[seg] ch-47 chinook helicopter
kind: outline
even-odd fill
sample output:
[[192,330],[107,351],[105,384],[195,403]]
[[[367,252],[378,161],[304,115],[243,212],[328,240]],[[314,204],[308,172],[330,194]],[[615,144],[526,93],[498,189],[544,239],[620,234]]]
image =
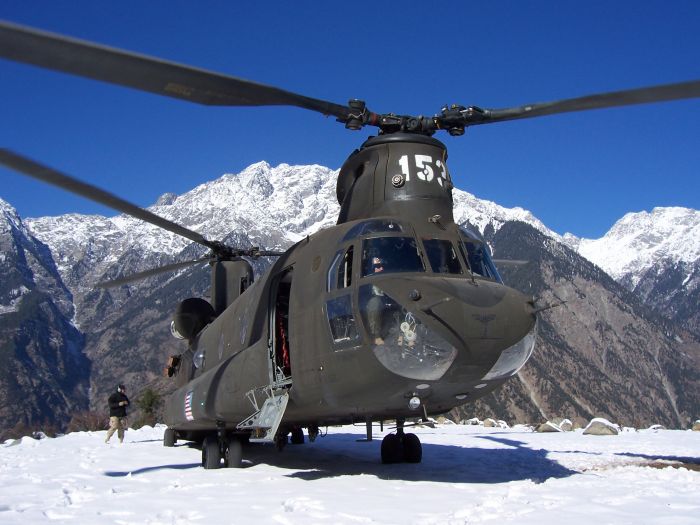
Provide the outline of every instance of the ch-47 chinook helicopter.
[[[337,197],[341,207],[337,225],[309,236],[283,252],[227,246],[153,214],[104,191],[7,150],[0,150],[0,163],[133,216],[208,247],[212,275],[211,302],[193,297],[180,303],[171,326],[175,335],[187,340],[187,349],[169,361],[167,371],[179,385],[167,402],[164,444],[170,447],[179,439],[201,442],[203,467],[241,466],[243,441],[262,441],[299,443],[317,437],[320,426],[365,421],[369,428],[373,421],[396,420],[396,431],[381,441],[382,462],[421,462],[423,452],[417,435],[405,432],[406,420],[444,412],[491,392],[519,370],[534,350],[538,311],[550,307],[503,284],[487,248],[477,235],[455,225],[446,147],[432,136],[440,130],[459,137],[470,126],[576,111],[700,97],[700,80],[499,109],[451,105],[432,117],[373,113],[360,99],[341,105],[244,80],[0,21],[0,57],[200,104],[226,106],[290,105],[336,117],[347,129],[378,128],[344,163],[338,176]],[[278,256],[268,271],[255,281],[249,257]],[[203,259],[155,269],[105,284],[110,287],[194,263]]]

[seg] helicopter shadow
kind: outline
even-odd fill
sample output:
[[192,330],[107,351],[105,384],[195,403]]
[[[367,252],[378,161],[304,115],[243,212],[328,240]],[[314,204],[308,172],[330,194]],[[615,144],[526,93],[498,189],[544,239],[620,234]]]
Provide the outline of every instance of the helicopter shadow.
[[108,477],[127,477],[130,475],[138,475],[161,470],[186,470],[201,467],[201,463],[174,464],[151,466],[133,470],[131,471],[105,471],[104,475]]
[[539,483],[551,478],[563,478],[579,473],[563,466],[547,457],[548,450],[528,448],[525,443],[510,439],[506,440],[490,437],[485,437],[509,448],[498,448],[463,447],[454,445],[422,444],[423,456],[422,463],[381,464],[381,439],[357,443],[357,434],[333,434],[331,447],[319,442],[302,445],[289,445],[281,452],[272,446],[250,445],[244,449],[245,462],[244,467],[266,464],[295,471],[285,476],[310,481],[349,475],[372,475],[385,480],[426,481],[449,483],[503,483],[512,481],[529,480]]

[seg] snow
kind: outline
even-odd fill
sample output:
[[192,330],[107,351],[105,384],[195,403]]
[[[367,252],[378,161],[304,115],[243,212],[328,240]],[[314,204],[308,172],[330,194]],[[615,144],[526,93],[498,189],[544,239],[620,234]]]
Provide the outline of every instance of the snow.
[[[639,430],[625,429],[617,436],[584,436],[581,431],[536,434],[527,427],[504,428],[454,424],[412,428],[423,443],[423,463],[384,465],[379,461],[381,437],[391,430],[375,428],[372,442],[363,442],[365,426],[332,427],[314,442],[288,446],[281,452],[269,444],[244,447],[244,464],[242,469],[203,470],[200,451],[179,441],[175,448],[162,447],[163,425],[127,431],[124,444],[104,444],[105,431],[72,433],[61,437],[37,440],[27,437],[0,445],[0,521],[3,525],[44,523],[119,524],[207,524],[211,523],[302,524],[451,524],[500,523],[539,524],[545,523],[692,524],[700,523],[700,470],[700,432],[653,429]],[[695,464],[695,470],[679,467],[679,462]]]
[[10,232],[14,229],[25,231],[22,221],[14,207],[0,197],[0,233]]

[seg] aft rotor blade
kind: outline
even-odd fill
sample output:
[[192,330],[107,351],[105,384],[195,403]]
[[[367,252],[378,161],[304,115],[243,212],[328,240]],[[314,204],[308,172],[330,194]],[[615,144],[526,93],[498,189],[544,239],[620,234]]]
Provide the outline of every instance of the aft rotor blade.
[[0,20],[0,57],[37,66],[205,105],[230,106],[248,106],[289,105],[311,110],[346,120],[349,113],[348,107],[286,91],[275,87],[151,57],[6,22]]
[[502,259],[493,259],[494,264],[498,267],[512,267],[523,266],[531,262],[528,260],[524,260]]
[[81,181],[6,149],[0,147],[0,164],[21,173],[97,202],[113,209],[154,225],[205,246],[215,251],[220,251],[222,245],[208,240],[198,233],[165,219],[97,187]]
[[95,285],[98,288],[110,288],[120,286],[132,282],[140,280],[163,273],[194,265],[200,263],[209,261],[210,257],[204,257],[199,259],[169,264],[156,268],[132,274],[124,277],[102,282]]
[[508,120],[536,117],[562,113],[640,104],[695,98],[700,97],[700,80],[691,81],[604,93],[556,101],[536,103],[512,108],[479,110],[474,112],[474,121],[469,120],[469,124],[482,124]]

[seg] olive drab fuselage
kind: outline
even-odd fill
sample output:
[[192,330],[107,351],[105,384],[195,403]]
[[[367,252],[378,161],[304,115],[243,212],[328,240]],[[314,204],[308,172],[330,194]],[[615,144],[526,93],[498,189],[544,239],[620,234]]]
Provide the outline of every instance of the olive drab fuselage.
[[[420,135],[396,134],[371,138],[346,161],[339,174],[337,193],[341,209],[337,226],[317,232],[294,245],[261,277],[232,300],[190,343],[177,377],[181,387],[168,399],[167,424],[181,432],[211,429],[217,425],[232,429],[257,409],[252,399],[271,386],[286,389],[290,397],[282,423],[286,427],[413,417],[443,412],[489,393],[514,374],[530,356],[534,344],[536,317],[532,299],[504,285],[491,261],[488,248],[477,236],[453,223],[452,182],[446,164],[446,150],[440,141]],[[408,406],[411,398],[420,399],[420,411]],[[248,265],[243,260],[231,265]]]

